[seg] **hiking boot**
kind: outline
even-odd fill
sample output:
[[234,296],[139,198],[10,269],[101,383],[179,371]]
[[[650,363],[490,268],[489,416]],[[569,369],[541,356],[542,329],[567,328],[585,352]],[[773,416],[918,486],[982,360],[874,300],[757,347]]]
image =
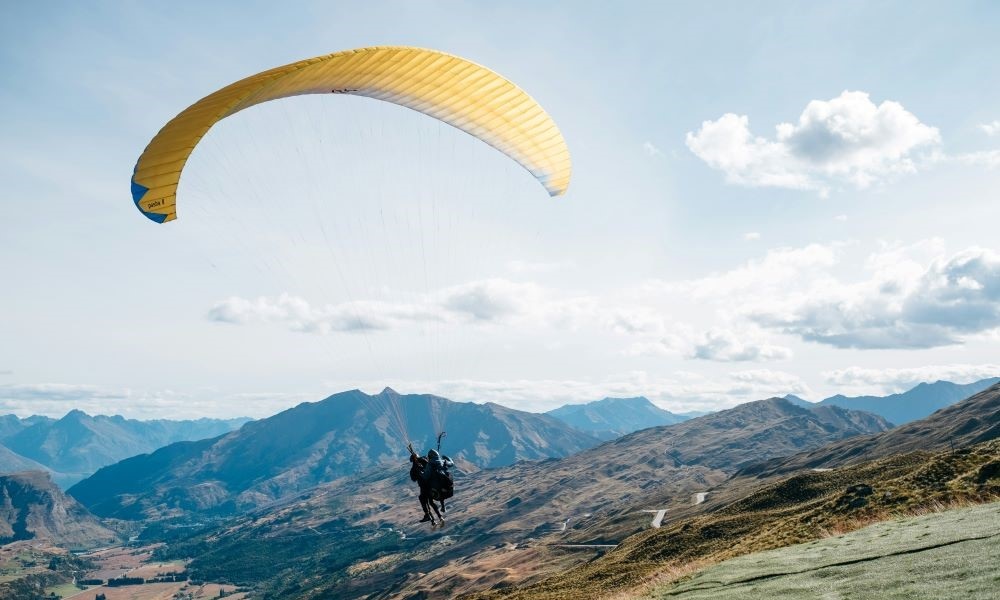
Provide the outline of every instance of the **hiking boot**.
[[419,522],[421,523],[430,521],[433,522],[433,520],[430,516],[425,514],[423,518]]

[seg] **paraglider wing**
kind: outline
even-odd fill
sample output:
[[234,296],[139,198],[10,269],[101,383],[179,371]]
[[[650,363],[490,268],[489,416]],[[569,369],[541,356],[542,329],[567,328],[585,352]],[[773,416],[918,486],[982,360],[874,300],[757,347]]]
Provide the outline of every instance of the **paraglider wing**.
[[137,208],[151,220],[161,223],[176,219],[176,193],[183,167],[197,143],[216,122],[256,104],[297,95],[336,93],[369,97],[404,106],[441,120],[490,144],[526,168],[553,197],[564,194],[569,184],[571,165],[569,153],[559,129],[541,106],[517,86],[491,70],[461,58],[432,50],[407,47],[367,47],[304,60],[256,74],[212,93],[181,112],[161,129],[139,157],[132,178],[132,195]]

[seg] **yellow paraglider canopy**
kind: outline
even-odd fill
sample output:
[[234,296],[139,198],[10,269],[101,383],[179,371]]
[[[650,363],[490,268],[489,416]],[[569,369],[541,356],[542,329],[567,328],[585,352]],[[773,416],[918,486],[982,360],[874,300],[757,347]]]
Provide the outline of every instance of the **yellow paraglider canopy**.
[[164,126],[141,154],[132,177],[132,195],[136,205],[149,219],[162,223],[176,219],[176,190],[185,163],[198,142],[216,122],[249,107],[272,100],[299,95],[331,93],[364,96],[398,104],[437,118],[486,142],[522,165],[555,197],[567,191],[572,168],[568,149],[558,127],[538,103],[513,83],[485,67],[446,53],[419,48],[386,46],[355,49],[300,61],[253,75],[214,92],[187,108]]

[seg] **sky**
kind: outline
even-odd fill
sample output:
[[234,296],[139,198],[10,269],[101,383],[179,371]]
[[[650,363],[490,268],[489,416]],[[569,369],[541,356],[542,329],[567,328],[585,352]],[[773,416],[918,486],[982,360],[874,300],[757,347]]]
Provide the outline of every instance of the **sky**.
[[[996,233],[1000,179],[1000,6],[990,2],[691,3],[485,2],[4,2],[0,33],[0,270],[0,413],[61,415],[72,409],[142,418],[263,416],[346,389],[426,393],[535,411],[612,396],[645,396],[670,411],[711,410],[789,392],[814,401],[835,394],[885,394],[941,378],[962,383],[1000,374],[1000,245]],[[531,94],[558,123],[573,156],[573,178],[567,196],[553,199],[517,164],[470,136],[407,109],[362,98],[311,96],[264,104],[219,122],[194,150],[178,191],[178,221],[160,226],[141,217],[132,203],[127,183],[137,156],[164,123],[207,93],[261,70],[338,50],[375,45],[413,45],[453,53],[496,70]]]

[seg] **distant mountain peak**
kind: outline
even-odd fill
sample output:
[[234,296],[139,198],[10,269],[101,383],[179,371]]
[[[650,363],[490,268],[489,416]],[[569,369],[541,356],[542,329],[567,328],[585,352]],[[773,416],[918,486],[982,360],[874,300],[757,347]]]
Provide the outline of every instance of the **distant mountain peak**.
[[793,394],[786,394],[783,398],[791,403],[804,408],[810,408],[816,405],[815,403],[809,402]]
[[609,397],[583,404],[567,404],[546,413],[579,430],[606,440],[612,439],[638,430],[657,426],[674,424],[687,420],[686,416],[678,415],[658,407],[644,396],[624,398]]
[[939,380],[930,383],[922,382],[904,392],[883,396],[865,396],[849,397],[839,394],[827,398],[818,403],[824,405],[835,405],[847,408],[866,411],[881,415],[897,426],[915,420],[925,418],[937,410],[951,405],[986,389],[1000,381],[998,376],[966,384],[957,384],[949,381]]
[[599,404],[616,405],[628,405],[645,407],[649,406],[656,407],[646,396],[637,396],[635,397],[606,397],[596,402]]
[[176,444],[108,466],[71,488],[72,495],[99,514],[132,518],[169,514],[180,503],[189,511],[231,511],[266,503],[335,479],[365,473],[379,465],[399,465],[405,461],[405,441],[388,418],[387,397],[402,404],[402,427],[416,448],[431,448],[441,424],[450,432],[442,447],[451,458],[481,468],[508,466],[520,460],[536,460],[565,456],[596,445],[599,440],[551,417],[495,405],[453,401],[427,394],[399,394],[388,388],[375,397],[356,390],[332,395],[321,401],[304,403],[217,438]]

